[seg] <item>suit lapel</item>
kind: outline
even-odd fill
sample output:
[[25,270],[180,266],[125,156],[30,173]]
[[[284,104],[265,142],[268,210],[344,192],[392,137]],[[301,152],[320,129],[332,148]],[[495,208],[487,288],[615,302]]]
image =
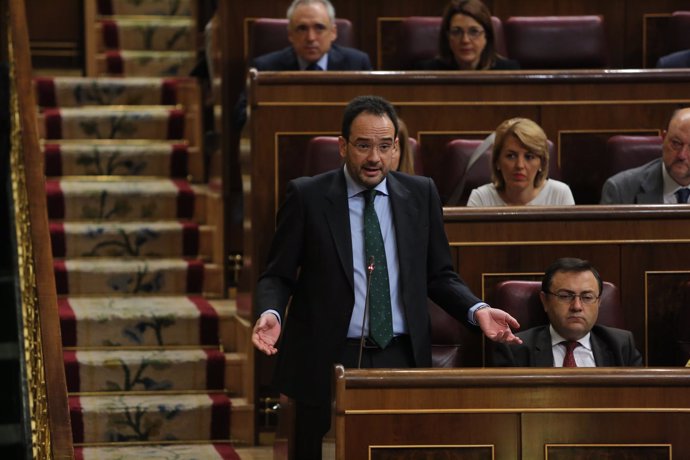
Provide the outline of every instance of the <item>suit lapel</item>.
[[335,71],[347,70],[344,65],[345,57],[343,53],[334,46],[332,46],[328,53],[328,70]]
[[663,203],[663,179],[661,171],[661,158],[650,167],[647,170],[645,176],[640,185],[643,191],[636,195],[636,204],[656,204]]
[[295,71],[300,70],[299,63],[296,53],[292,47],[290,47],[285,50],[287,51],[284,57],[283,62],[284,68],[289,71],[294,69]]
[[410,199],[410,190],[401,183],[394,175],[394,173],[387,174],[387,186],[390,197],[396,234],[396,239],[399,262],[399,271],[403,293],[405,288],[410,283],[404,278],[415,271],[411,269],[415,263],[426,263],[426,261],[419,261],[417,253],[414,249],[420,245],[416,239],[420,233],[414,230],[419,224],[419,216],[420,210],[417,206],[415,200]]
[[550,332],[548,327],[544,327],[539,332],[535,341],[534,354],[534,365],[537,367],[553,367],[554,363]]
[[338,173],[334,175],[331,185],[324,198],[326,202],[324,213],[332,237],[344,272],[346,274],[351,287],[354,291],[352,243],[350,230],[349,213],[349,208],[347,196],[347,191],[344,174],[341,168]]
[[590,343],[592,347],[592,351],[594,356],[595,363],[597,367],[604,367],[611,366],[615,365],[614,361],[615,361],[610,349],[608,347],[605,342],[603,342],[593,331],[590,335]]

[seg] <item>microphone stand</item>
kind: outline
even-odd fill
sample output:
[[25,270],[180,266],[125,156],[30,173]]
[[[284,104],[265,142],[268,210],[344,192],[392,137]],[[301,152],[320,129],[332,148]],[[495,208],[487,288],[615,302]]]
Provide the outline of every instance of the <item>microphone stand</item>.
[[374,256],[370,256],[368,265],[367,266],[367,282],[365,298],[365,303],[360,336],[359,355],[358,360],[358,364],[357,368],[360,369],[361,365],[362,355],[365,341],[364,330],[366,319],[368,315],[370,291],[371,275],[373,273],[375,266],[374,261]]

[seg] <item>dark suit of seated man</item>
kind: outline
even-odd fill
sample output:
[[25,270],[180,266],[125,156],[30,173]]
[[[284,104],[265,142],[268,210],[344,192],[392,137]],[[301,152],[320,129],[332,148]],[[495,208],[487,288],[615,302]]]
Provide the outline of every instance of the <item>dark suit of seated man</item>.
[[550,325],[538,326],[516,334],[524,343],[515,345],[495,344],[493,356],[493,365],[500,367],[590,367],[613,366],[642,366],[642,358],[635,346],[632,334],[628,331],[595,324],[598,316],[602,285],[602,281],[596,269],[586,261],[574,258],[562,258],[557,260],[546,270],[542,283],[540,298],[549,319]]
[[683,108],[675,111],[672,116],[667,129],[663,134],[662,157],[639,167],[620,172],[607,179],[602,189],[601,204],[668,204],[687,203],[690,195],[690,152],[690,108]]
[[[372,70],[369,56],[364,52],[351,48],[334,44],[337,37],[337,32],[334,7],[329,0],[294,0],[286,12],[289,21],[287,33],[291,46],[255,58],[249,66],[261,71],[298,71],[302,70],[343,71]],[[246,92],[242,92],[235,108],[235,118],[237,127],[241,128],[246,121]]]
[[690,68],[690,50],[682,50],[663,56],[659,58],[656,64],[656,68]]

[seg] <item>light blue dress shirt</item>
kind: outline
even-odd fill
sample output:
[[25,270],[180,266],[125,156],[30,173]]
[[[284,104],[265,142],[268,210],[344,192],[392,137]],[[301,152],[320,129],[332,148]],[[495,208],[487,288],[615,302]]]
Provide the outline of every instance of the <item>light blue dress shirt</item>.
[[[347,188],[353,255],[355,301],[348,331],[348,338],[359,338],[362,332],[367,286],[367,263],[364,246],[363,231],[363,216],[365,204],[365,199],[362,193],[366,189],[352,179],[346,166],[344,166]],[[386,178],[374,188],[378,191],[374,204],[380,225],[385,249],[390,288],[393,326],[394,335],[407,334],[408,332],[404,316],[400,292],[398,251],[392,211],[388,192]],[[364,325],[364,335],[368,337],[368,318]]]

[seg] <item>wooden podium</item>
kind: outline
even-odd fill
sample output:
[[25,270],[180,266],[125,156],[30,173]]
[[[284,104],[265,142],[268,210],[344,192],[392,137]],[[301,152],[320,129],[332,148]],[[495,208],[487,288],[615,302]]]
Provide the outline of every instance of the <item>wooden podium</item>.
[[690,458],[690,445],[687,428],[690,424],[690,369],[648,368],[592,368],[472,369],[352,370],[335,366],[335,451],[337,460],[354,459],[409,459],[566,460],[604,458],[635,460]]

